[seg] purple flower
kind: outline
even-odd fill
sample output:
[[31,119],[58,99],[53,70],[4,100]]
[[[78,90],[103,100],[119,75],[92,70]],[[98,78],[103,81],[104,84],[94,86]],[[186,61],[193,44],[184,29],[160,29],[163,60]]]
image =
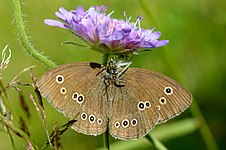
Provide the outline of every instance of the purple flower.
[[161,34],[160,32],[157,32],[153,29],[149,29],[145,30],[140,27],[141,16],[138,16],[136,22],[130,22],[130,19],[126,20],[120,20],[110,17],[113,12],[107,15],[105,6],[91,6],[86,12],[82,6],[78,6],[76,10],[67,11],[62,6],[55,14],[61,21],[54,20],[50,19],[45,19],[44,23],[50,26],[57,26],[61,28],[69,29],[77,36],[84,40],[91,48],[105,53],[116,54],[122,53],[129,52],[135,53],[142,49],[148,49],[163,46],[165,45],[170,41],[166,40],[158,40]]

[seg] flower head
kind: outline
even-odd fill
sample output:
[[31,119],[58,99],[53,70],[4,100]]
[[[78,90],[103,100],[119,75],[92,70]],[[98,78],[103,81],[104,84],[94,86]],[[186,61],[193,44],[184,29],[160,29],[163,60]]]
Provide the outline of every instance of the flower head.
[[130,22],[130,19],[126,20],[120,20],[110,17],[113,12],[106,14],[106,6],[91,6],[86,12],[82,6],[78,6],[76,10],[67,11],[62,6],[55,14],[61,21],[54,20],[50,19],[45,19],[44,23],[50,26],[57,26],[61,28],[69,29],[77,36],[84,40],[93,49],[95,49],[104,53],[117,54],[129,52],[135,53],[144,48],[147,49],[163,46],[167,44],[169,40],[158,40],[161,34],[162,33],[154,31],[154,28],[145,30],[140,27],[141,16],[138,16],[136,22]]

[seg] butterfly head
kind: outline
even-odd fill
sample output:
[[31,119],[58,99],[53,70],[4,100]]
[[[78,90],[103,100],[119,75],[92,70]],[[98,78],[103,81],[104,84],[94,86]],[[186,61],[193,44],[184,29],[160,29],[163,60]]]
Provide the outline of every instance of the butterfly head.
[[131,63],[130,61],[126,61],[120,60],[116,61],[115,59],[111,58],[108,64],[105,69],[106,69],[104,77],[107,82],[107,83],[112,84],[112,83],[116,85],[117,86],[124,86],[125,84],[125,82],[123,81],[121,77],[122,77],[122,76],[128,68]]

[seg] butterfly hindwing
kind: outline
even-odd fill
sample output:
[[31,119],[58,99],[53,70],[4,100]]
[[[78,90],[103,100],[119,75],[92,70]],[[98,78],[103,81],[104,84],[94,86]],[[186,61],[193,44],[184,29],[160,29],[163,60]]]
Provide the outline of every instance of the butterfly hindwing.
[[148,101],[149,98],[147,92],[142,90],[134,80],[133,79],[135,78],[124,78],[126,83],[125,82],[125,86],[117,86],[113,85],[108,88],[112,88],[112,97],[113,101],[111,110],[110,114],[109,131],[110,133],[113,137],[125,140],[136,139],[141,137],[145,135],[158,123],[159,117],[159,113],[156,107],[154,107],[154,102],[152,101]]

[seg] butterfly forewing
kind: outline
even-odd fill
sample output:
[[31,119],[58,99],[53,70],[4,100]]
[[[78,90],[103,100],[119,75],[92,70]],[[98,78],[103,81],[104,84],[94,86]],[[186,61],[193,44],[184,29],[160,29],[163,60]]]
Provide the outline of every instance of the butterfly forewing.
[[131,68],[125,73],[124,78],[125,80],[129,80],[133,79],[138,85],[137,86],[137,90],[144,91],[146,91],[146,94],[150,97],[146,99],[153,103],[158,109],[160,114],[159,123],[166,121],[171,118],[177,115],[178,115],[186,109],[190,104],[192,100],[192,97],[190,93],[184,88],[175,81],[172,79],[160,73],[155,72],[139,68]]
[[43,96],[47,98],[50,103],[57,109],[63,113],[66,117],[75,119],[79,120],[71,127],[79,132],[90,135],[97,135],[103,133],[106,129],[107,125],[106,106],[106,101],[103,101],[103,97],[104,85],[100,83],[102,79],[97,75],[101,70],[101,68],[94,68],[90,67],[90,63],[73,63],[58,67],[47,72],[38,80],[37,85],[39,89]]

